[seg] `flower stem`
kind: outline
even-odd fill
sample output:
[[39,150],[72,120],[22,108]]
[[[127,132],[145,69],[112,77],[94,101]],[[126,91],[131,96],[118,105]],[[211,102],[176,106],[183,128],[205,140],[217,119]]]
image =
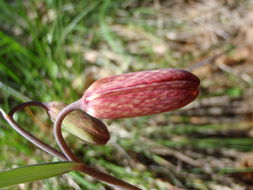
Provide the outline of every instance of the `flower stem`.
[[59,146],[67,158],[69,160],[77,162],[80,162],[79,157],[78,159],[68,146],[62,135],[62,123],[64,119],[66,116],[67,115],[73,111],[79,109],[80,107],[80,100],[77,101],[72,103],[68,105],[62,109],[60,113],[58,114],[56,119],[54,123],[54,135],[57,142]]
[[141,189],[122,180],[116,178],[107,174],[94,169],[82,163],[76,170],[84,173],[93,177],[97,179],[105,182],[109,185],[117,189],[126,190],[141,190]]
[[107,174],[94,169],[81,162],[74,154],[68,146],[63,137],[62,134],[61,127],[62,129],[62,123],[65,117],[70,113],[75,110],[80,109],[80,100],[76,101],[62,109],[60,113],[58,114],[54,124],[54,135],[59,146],[64,153],[68,160],[72,161],[76,161],[82,164],[75,170],[82,172],[106,183],[118,189],[127,190],[142,190],[137,187],[130,184]]
[[63,153],[48,145],[43,142],[18,125],[13,118],[14,113],[19,110],[27,106],[36,106],[45,108],[48,112],[47,103],[34,102],[27,102],[20,104],[15,107],[7,114],[0,108],[0,112],[1,112],[4,118],[12,127],[14,129],[20,134],[38,147],[61,160],[67,161],[68,160],[79,162],[81,164],[74,170],[84,173],[104,182],[111,186],[115,187],[116,189],[127,190],[141,190],[141,189],[128,183],[102,172],[92,168],[83,163],[80,162],[78,158],[74,155],[66,143],[61,133],[61,125],[64,118],[67,114],[79,108],[79,101],[73,103],[65,107],[59,114],[55,122],[54,129],[54,134],[58,144],[64,153]]
[[13,118],[14,113],[19,110],[27,106],[36,106],[41,107],[47,110],[48,110],[45,104],[38,102],[34,102],[30,101],[32,102],[27,102],[20,104],[15,107],[7,114],[1,109],[0,110],[5,120],[9,123],[11,127],[15,130],[21,135],[28,140],[41,149],[58,158],[62,160],[66,160],[66,158],[64,154],[53,148],[47,144],[43,142],[33,135],[18,125]]
[[19,104],[12,109],[8,114],[9,116],[13,116],[15,112],[16,112],[24,108],[24,107],[31,106],[35,106],[40,107],[46,110],[47,112],[48,110],[48,108],[45,103],[43,103],[35,101],[29,101],[27,102],[26,102]]

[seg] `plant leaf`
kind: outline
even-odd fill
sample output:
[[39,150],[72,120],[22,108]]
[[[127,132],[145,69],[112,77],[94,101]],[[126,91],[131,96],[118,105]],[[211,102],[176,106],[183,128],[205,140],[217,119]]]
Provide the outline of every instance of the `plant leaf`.
[[43,164],[30,165],[9,170],[0,172],[0,188],[8,186],[27,182],[31,182],[33,181],[51,177],[63,174],[68,172],[72,170],[80,164],[75,162],[64,161],[64,162],[45,163]]

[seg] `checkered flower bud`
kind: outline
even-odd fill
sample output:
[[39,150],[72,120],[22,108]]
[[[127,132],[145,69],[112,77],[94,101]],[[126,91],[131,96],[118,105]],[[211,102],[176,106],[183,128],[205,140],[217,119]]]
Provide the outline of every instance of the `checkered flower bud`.
[[163,69],[159,70],[156,70],[137,72],[118,75],[98,80],[91,85],[83,95],[81,104],[82,109],[94,117],[111,119],[120,118],[134,117],[160,113],[177,109],[186,105],[192,101],[197,97],[200,80],[194,75],[188,71],[177,69]]

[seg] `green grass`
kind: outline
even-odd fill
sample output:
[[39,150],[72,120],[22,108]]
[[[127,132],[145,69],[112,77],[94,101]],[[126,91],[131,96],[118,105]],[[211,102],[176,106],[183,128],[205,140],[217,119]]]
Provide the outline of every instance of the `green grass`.
[[[144,2],[131,0],[123,1],[101,0],[71,1],[67,0],[47,1],[38,0],[26,1],[17,0],[9,1],[0,0],[0,107],[8,111],[14,106],[24,101],[33,100],[44,102],[53,101],[59,101],[70,103],[80,98],[83,92],[92,81],[110,74],[115,74],[143,70],[163,68],[183,68],[188,67],[190,63],[198,59],[198,55],[205,54],[207,49],[197,54],[167,44],[171,43],[166,36],[167,32],[189,29],[188,23],[173,21],[168,14],[154,9],[153,1],[149,0]],[[229,165],[224,164],[224,168],[219,168],[218,164],[212,168],[214,172],[210,173],[203,168],[192,165],[181,160],[177,155],[155,153],[152,148],[161,147],[165,150],[174,150],[194,159],[207,159],[207,163],[212,159],[216,159],[218,153],[225,160],[224,151],[247,152],[252,151],[253,140],[247,136],[239,137],[225,136],[231,129],[241,131],[240,123],[204,124],[197,125],[190,123],[191,117],[182,116],[179,123],[169,122],[173,116],[167,113],[151,116],[119,120],[107,121],[113,136],[111,142],[105,146],[89,146],[76,141],[72,136],[68,136],[68,142],[83,160],[90,165],[104,170],[111,174],[145,189],[167,190],[170,184],[187,189],[210,189],[209,182],[217,184],[221,183],[215,177],[215,172],[219,172],[220,177],[229,177],[225,174],[233,170],[232,164],[236,158],[229,158]],[[0,170],[56,160],[43,152],[38,150],[14,131],[1,118],[0,123]],[[82,174],[73,172],[68,175],[8,188],[11,189],[83,189],[98,190],[109,189],[106,185]],[[35,125],[32,119],[24,112],[15,115],[16,119],[19,123],[38,137],[55,146],[50,125],[42,111],[35,108],[32,113],[43,122],[45,126]],[[202,97],[207,97],[219,95],[227,95],[231,97],[240,98],[247,89],[245,85],[239,87],[236,77],[231,74],[225,74],[229,79],[233,78],[230,85],[207,94],[209,86],[204,83]],[[95,61],[87,60],[86,55],[92,51],[97,53]],[[162,29],[157,24],[157,13],[162,15],[164,25]],[[162,48],[162,53],[157,52],[156,47]],[[214,44],[210,49],[216,49]],[[218,163],[224,163],[221,159]]]

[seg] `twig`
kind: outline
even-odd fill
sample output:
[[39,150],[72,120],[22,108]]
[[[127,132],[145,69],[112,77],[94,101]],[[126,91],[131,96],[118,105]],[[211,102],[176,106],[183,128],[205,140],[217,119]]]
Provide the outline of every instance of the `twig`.
[[236,70],[229,66],[222,63],[220,64],[216,64],[217,66],[218,67],[222,70],[226,72],[230,73],[237,76],[243,80],[248,83],[251,83],[253,80],[250,76],[244,73],[242,73]]
[[126,151],[125,149],[114,140],[112,142],[112,139],[109,143],[116,148],[119,153],[121,153],[121,156],[126,158],[128,163],[132,168],[136,167],[136,163]]
[[225,53],[222,53],[224,52],[220,53],[219,53],[215,55],[209,57],[199,62],[198,62],[195,64],[185,69],[185,70],[190,71],[192,71],[207,64],[209,64],[213,62],[213,61]]
[[198,167],[202,164],[200,163],[199,163],[193,159],[175,150],[168,148],[156,143],[156,142],[150,140],[146,138],[142,137],[141,140],[145,142],[146,145],[148,143],[151,145],[147,146],[145,145],[145,147],[151,152],[160,155],[171,155],[177,158],[177,159],[189,164],[190,165],[197,167]]
[[165,156],[170,155],[176,157],[177,159],[182,161],[186,163],[195,167],[200,167],[202,163],[200,163],[197,161],[184,154],[181,153],[175,150],[167,148],[166,146],[166,148],[160,147],[162,148],[155,147],[151,147],[150,150],[151,152],[159,155],[163,155]]

